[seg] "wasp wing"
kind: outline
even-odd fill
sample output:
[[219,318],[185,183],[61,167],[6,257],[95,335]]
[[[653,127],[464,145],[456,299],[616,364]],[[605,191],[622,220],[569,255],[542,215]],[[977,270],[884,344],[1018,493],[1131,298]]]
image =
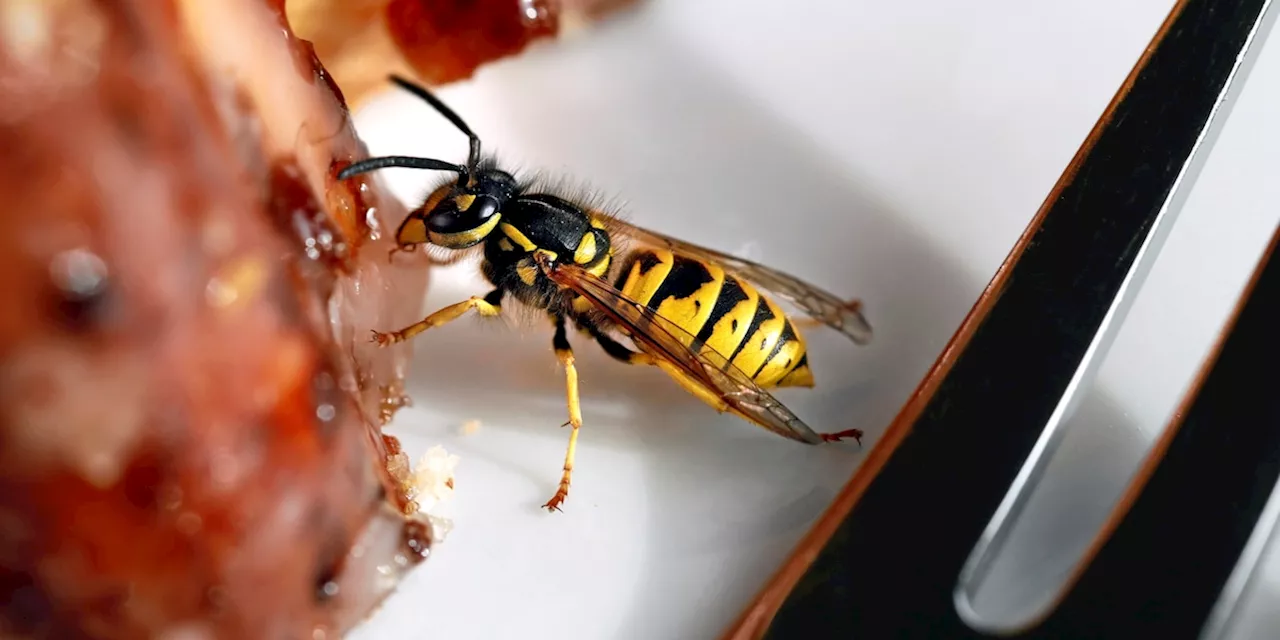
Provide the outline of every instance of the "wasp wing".
[[622,233],[644,242],[706,261],[714,262],[729,272],[799,307],[804,313],[846,335],[856,343],[865,345],[872,339],[872,328],[861,312],[860,300],[845,301],[824,290],[784,272],[755,262],[675,238],[614,218],[609,223]]
[[672,364],[744,417],[786,438],[810,444],[822,443],[823,439],[774,397],[752,381],[750,377],[721,354],[704,345],[696,351],[688,345],[695,344],[695,337],[646,306],[629,298],[606,282],[576,265],[551,263],[544,259],[539,262],[550,280],[579,294],[621,326],[636,341],[645,345],[652,354]]

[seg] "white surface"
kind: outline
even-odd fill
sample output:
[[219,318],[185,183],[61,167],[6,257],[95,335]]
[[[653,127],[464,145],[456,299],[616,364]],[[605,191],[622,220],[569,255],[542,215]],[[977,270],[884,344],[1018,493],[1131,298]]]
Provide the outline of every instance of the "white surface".
[[[474,80],[440,92],[508,162],[581,180],[625,202],[627,218],[683,238],[759,258],[846,296],[863,297],[877,338],[863,349],[829,331],[808,331],[818,388],[777,394],[819,431],[863,427],[868,449],[913,389],[1034,213],[1168,11],[1172,0],[963,3],[801,2],[749,10],[730,0],[659,0],[631,18],[482,70]],[[805,447],[713,413],[654,370],[628,368],[576,340],[585,415],[573,488],[561,514],[538,509],[554,490],[566,442],[562,373],[550,349],[550,328],[539,323],[515,330],[465,319],[419,337],[411,392],[418,407],[403,411],[392,426],[415,458],[437,442],[461,456],[454,509],[456,530],[356,637],[465,638],[715,638],[741,610],[866,454],[856,446]],[[1280,131],[1262,115],[1280,106],[1279,46],[1268,47],[1100,376],[1101,388],[1082,410],[996,580],[984,588],[979,609],[996,621],[1017,621],[1050,595],[1165,420],[1219,327],[1280,213],[1275,208]],[[372,153],[464,158],[466,140],[419,102],[393,91],[356,115]],[[439,270],[424,312],[486,290],[471,263]],[[400,196],[415,202],[436,175],[392,169],[383,174]],[[458,433],[469,418],[483,423],[472,436]]]

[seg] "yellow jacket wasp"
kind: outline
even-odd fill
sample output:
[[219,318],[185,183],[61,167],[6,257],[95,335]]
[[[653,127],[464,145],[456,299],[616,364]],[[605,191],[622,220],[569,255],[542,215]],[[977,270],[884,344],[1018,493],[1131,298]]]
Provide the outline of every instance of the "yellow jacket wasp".
[[[787,438],[812,445],[863,435],[859,429],[817,434],[765,389],[814,386],[804,340],[795,321],[767,293],[798,306],[814,322],[823,323],[866,345],[873,334],[857,300],[846,301],[778,270],[635,226],[605,212],[550,193],[538,193],[482,154],[480,140],[463,120],[426,89],[393,75],[392,82],[427,102],[469,138],[470,150],[465,166],[428,158],[397,156],[370,158],[348,166],[337,175],[339,179],[390,166],[445,171],[458,175],[440,186],[398,226],[396,242],[403,250],[426,244],[459,251],[482,245],[481,272],[494,287],[490,292],[444,308],[414,324],[391,332],[373,332],[374,340],[383,345],[394,344],[474,310],[482,316],[497,316],[507,295],[526,306],[546,311],[555,328],[553,347],[566,372],[570,437],[559,488],[544,507],[557,510],[568,494],[581,420],[575,360],[565,330],[568,321],[596,341],[605,352],[621,362],[657,366],[688,391],[720,412],[730,412]],[[617,332],[630,339],[636,350],[624,346],[610,334]]]

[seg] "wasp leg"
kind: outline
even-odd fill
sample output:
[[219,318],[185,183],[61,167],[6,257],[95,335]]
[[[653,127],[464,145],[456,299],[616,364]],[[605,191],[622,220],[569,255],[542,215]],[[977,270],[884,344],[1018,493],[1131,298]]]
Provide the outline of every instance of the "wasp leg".
[[572,428],[563,468],[563,472],[558,489],[554,496],[543,506],[549,510],[559,510],[569,491],[577,441],[582,422],[577,375],[574,356],[566,335],[565,318],[557,315],[554,319],[556,329],[553,339],[553,345],[556,355],[566,372],[566,389],[569,418],[568,423]]
[[430,328],[441,326],[458,318],[468,311],[474,309],[483,317],[498,316],[501,310],[500,303],[505,290],[498,288],[482,297],[474,296],[465,301],[448,306],[435,312],[418,322],[396,331],[388,332],[373,331],[373,341],[384,346],[404,341]]
[[846,438],[853,438],[860,445],[862,444],[861,439],[864,433],[859,429],[851,429],[832,433],[819,433],[824,442],[838,442]]

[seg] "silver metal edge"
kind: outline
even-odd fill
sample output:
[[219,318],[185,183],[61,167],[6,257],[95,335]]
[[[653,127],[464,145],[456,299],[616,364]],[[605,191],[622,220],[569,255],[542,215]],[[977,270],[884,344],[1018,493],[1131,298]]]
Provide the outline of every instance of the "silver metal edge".
[[972,598],[986,576],[996,555],[1003,546],[1035,488],[1040,482],[1051,455],[1058,447],[1066,432],[1065,424],[1091,386],[1127,314],[1209,155],[1254,63],[1274,20],[1272,12],[1273,0],[1266,1],[1192,149],[1157,216],[1156,220],[1083,358],[1031,452],[962,568],[952,597],[957,613],[964,622],[976,630],[992,634],[1015,634],[1018,629],[996,628],[980,617],[972,605]]
[[1258,522],[1239,558],[1236,566],[1221,592],[1218,600],[1211,612],[1200,636],[1201,640],[1226,640],[1234,630],[1241,612],[1245,593],[1259,581],[1262,561],[1269,549],[1277,543],[1275,532],[1280,526],[1280,482],[1272,491],[1259,517]]

